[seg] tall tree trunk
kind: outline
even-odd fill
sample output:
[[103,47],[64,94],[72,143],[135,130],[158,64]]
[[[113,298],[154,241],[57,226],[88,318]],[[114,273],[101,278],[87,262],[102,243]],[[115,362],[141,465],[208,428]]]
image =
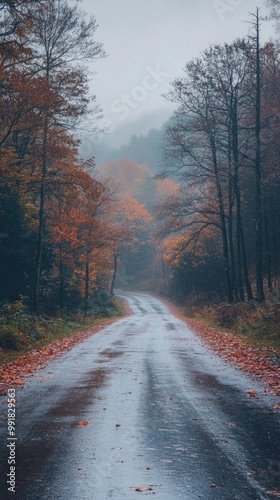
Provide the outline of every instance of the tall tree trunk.
[[42,263],[42,257],[44,240],[45,226],[45,209],[46,187],[47,161],[48,123],[48,111],[46,109],[44,119],[43,134],[42,157],[42,163],[41,182],[39,198],[39,222],[37,244],[36,256],[35,265],[35,276],[33,288],[32,307],[34,313],[38,312],[39,295],[39,291],[41,275]]
[[232,144],[231,135],[229,129],[229,135],[228,140],[229,144],[228,161],[228,177],[229,181],[228,192],[229,213],[228,218],[228,228],[229,246],[230,258],[231,274],[232,286],[235,300],[238,300],[238,294],[236,284],[236,266],[235,262],[234,241],[233,233],[234,213],[234,188],[232,180],[232,155],[231,153],[232,149]]
[[265,196],[264,202],[265,214],[264,218],[265,240],[266,261],[267,273],[267,285],[270,291],[272,291],[273,287],[272,282],[272,272],[271,251],[270,245],[269,230],[268,215],[267,210],[267,196]]
[[241,218],[237,217],[236,230],[237,236],[236,234],[237,242],[236,240],[237,254],[237,264],[238,284],[239,296],[242,303],[245,299],[244,294],[243,284],[242,263],[242,252],[241,248],[240,227],[240,219]]
[[112,281],[110,291],[110,295],[113,296],[115,283],[117,271],[118,257],[118,255],[114,253],[114,268]]
[[59,297],[60,309],[61,313],[63,311],[64,303],[64,286],[63,267],[63,259],[62,248],[62,244],[60,241],[59,254],[59,276],[60,284]]
[[[235,89],[235,92],[233,104],[233,118],[232,125],[233,147],[234,169],[234,187],[236,202],[236,211],[237,233],[237,244],[238,266],[238,275],[240,299],[244,302],[243,279],[243,275],[244,273],[244,277],[248,301],[252,301],[253,297],[249,276],[246,247],[243,227],[241,203],[241,197],[239,183],[239,149],[238,126],[238,122],[237,95],[238,89]],[[243,267],[243,274],[242,272]]]
[[261,76],[260,53],[260,37],[259,14],[259,9],[257,9],[256,18],[256,113],[255,136],[255,145],[256,149],[255,154],[255,172],[256,194],[256,275],[257,295],[257,299],[260,303],[265,299],[263,283],[263,254],[262,231],[262,211],[261,188]]
[[212,149],[213,161],[217,194],[221,226],[223,246],[223,256],[225,277],[227,293],[227,298],[229,303],[233,303],[234,299],[230,268],[229,248],[228,241],[226,219],[222,190],[221,184],[219,176],[215,144],[212,138]]
[[88,316],[89,308],[89,284],[90,280],[89,271],[89,262],[87,258],[85,269],[85,316]]
[[247,300],[249,301],[253,300],[253,296],[249,275],[248,264],[247,259],[247,255],[243,225],[241,213],[241,209],[240,192],[238,187],[238,196],[239,200],[238,205],[239,203],[238,221],[240,237],[241,248],[242,254],[242,259],[244,275],[246,290],[247,296]]
[[162,254],[161,259],[162,266],[163,282],[164,290],[164,294],[167,295],[167,284],[166,271],[166,267],[165,262]]

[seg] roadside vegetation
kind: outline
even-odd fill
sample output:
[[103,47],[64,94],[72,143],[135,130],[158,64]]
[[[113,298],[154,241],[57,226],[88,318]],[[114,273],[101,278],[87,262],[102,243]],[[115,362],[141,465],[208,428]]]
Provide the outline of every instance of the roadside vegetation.
[[[273,297],[262,304],[254,302],[247,304],[243,303],[233,304],[222,303],[215,306],[201,307],[186,305],[176,306],[169,302],[168,307],[174,314],[187,324],[189,328],[195,332],[207,346],[225,361],[230,363],[240,370],[261,381],[263,388],[262,393],[267,396],[280,397],[280,340],[279,317],[279,298]],[[258,397],[257,391],[249,387],[246,391],[249,399]],[[279,400],[273,398],[273,409],[277,412],[280,408]]]
[[72,337],[81,332],[105,323],[111,318],[117,318],[125,315],[125,309],[122,301],[116,297],[108,297],[108,301],[104,304],[96,303],[87,317],[80,313],[73,315],[50,317],[31,314],[23,300],[2,306],[0,310],[0,364],[6,363],[20,356],[25,353],[35,349],[39,349],[56,341]]
[[234,333],[241,337],[250,344],[272,348],[280,354],[280,292],[279,290],[272,294],[263,304],[256,301],[246,302],[242,302],[231,304],[225,302],[215,305],[200,307],[186,305],[181,307],[181,311],[185,316],[202,321],[207,325]]

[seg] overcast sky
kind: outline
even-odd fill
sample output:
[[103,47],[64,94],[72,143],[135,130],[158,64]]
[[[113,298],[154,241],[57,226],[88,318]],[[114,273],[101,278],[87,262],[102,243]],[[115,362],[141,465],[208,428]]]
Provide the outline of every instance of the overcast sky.
[[[93,78],[92,84],[98,103],[103,108],[105,123],[110,130],[106,141],[115,146],[127,141],[132,133],[146,133],[151,127],[159,127],[171,115],[173,107],[161,96],[170,86],[170,82],[176,77],[180,76],[186,62],[196,56],[212,43],[229,42],[240,36],[246,36],[249,30],[250,12],[255,12],[258,5],[264,14],[263,0],[94,0],[82,0],[83,9],[87,12],[95,15],[99,27],[96,33],[96,39],[104,44],[108,57],[97,62],[94,66],[98,73]],[[263,40],[274,34],[267,24],[263,22],[262,31]]]

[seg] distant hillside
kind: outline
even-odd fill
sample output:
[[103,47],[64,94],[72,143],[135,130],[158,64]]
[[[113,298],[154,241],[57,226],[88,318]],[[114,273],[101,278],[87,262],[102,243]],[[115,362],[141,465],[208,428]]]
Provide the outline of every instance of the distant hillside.
[[81,155],[85,157],[94,156],[96,160],[97,169],[98,168],[105,163],[118,161],[124,158],[128,158],[133,161],[140,164],[147,164],[156,173],[160,172],[162,161],[162,148],[164,132],[163,126],[161,129],[152,129],[145,135],[135,136],[137,135],[132,135],[128,144],[123,145],[118,149],[110,149],[106,146],[106,142],[105,140],[98,145],[91,143],[88,138],[84,141],[81,147]]

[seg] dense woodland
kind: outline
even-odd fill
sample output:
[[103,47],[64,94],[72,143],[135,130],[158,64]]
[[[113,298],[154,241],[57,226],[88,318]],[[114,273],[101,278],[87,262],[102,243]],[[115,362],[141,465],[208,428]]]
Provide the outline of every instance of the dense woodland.
[[258,8],[250,20],[250,34],[247,39],[238,39],[229,45],[212,46],[205,50],[201,57],[186,64],[184,77],[175,79],[165,98],[179,104],[178,108],[166,130],[167,141],[165,148],[166,174],[172,173],[180,180],[180,192],[166,201],[157,211],[162,222],[161,235],[172,235],[166,241],[168,261],[173,271],[173,290],[184,298],[189,295],[195,295],[206,301],[253,301],[263,302],[266,296],[279,287],[280,212],[279,127],[280,105],[280,64],[278,44],[270,42],[263,45],[260,42],[261,20]]
[[121,245],[129,245],[138,238],[134,232],[134,225],[141,231],[149,219],[143,206],[135,200],[127,199],[124,209],[112,183],[96,180],[94,173],[94,159],[83,161],[78,156],[78,131],[84,122],[93,123],[97,112],[95,98],[89,94],[87,63],[105,55],[102,45],[95,40],[96,20],[88,17],[80,11],[78,3],[70,4],[63,0],[48,0],[41,2],[6,2],[1,4],[0,62],[1,90],[0,166],[1,170],[0,241],[1,266],[0,271],[0,300],[12,302],[23,298],[33,312],[41,311],[50,313],[79,308],[87,313],[94,298],[99,291],[110,291],[113,275],[113,264]]
[[[263,301],[279,288],[280,246],[280,94],[280,57],[278,42],[260,43],[261,20],[258,9],[251,17],[248,37],[229,44],[208,47],[199,58],[186,63],[184,76],[174,80],[165,98],[177,104],[177,110],[162,130],[151,130],[146,136],[132,137],[129,144],[116,151],[95,150],[103,163],[96,168],[94,158],[82,159],[79,132],[85,124],[95,130],[99,109],[89,89],[87,64],[106,55],[98,40],[97,21],[81,12],[78,2],[69,3],[65,0],[22,1],[2,1],[0,9],[0,69],[1,77],[0,100],[0,260],[0,303],[25,300],[31,311],[52,314],[81,310],[87,315],[102,293],[112,294],[115,286],[151,290],[170,295],[183,302],[192,301],[197,303]],[[278,34],[279,1],[270,2]]]
[[117,149],[108,147],[105,141],[100,141],[100,144],[89,144],[88,138],[83,138],[80,150],[83,157],[94,155],[95,156],[97,168],[105,163],[112,163],[128,158],[141,165],[146,164],[155,173],[159,173],[162,168],[162,151],[164,144],[165,123],[160,129],[150,129],[147,134],[143,134],[136,136],[135,134],[131,136],[127,144],[123,144]]

